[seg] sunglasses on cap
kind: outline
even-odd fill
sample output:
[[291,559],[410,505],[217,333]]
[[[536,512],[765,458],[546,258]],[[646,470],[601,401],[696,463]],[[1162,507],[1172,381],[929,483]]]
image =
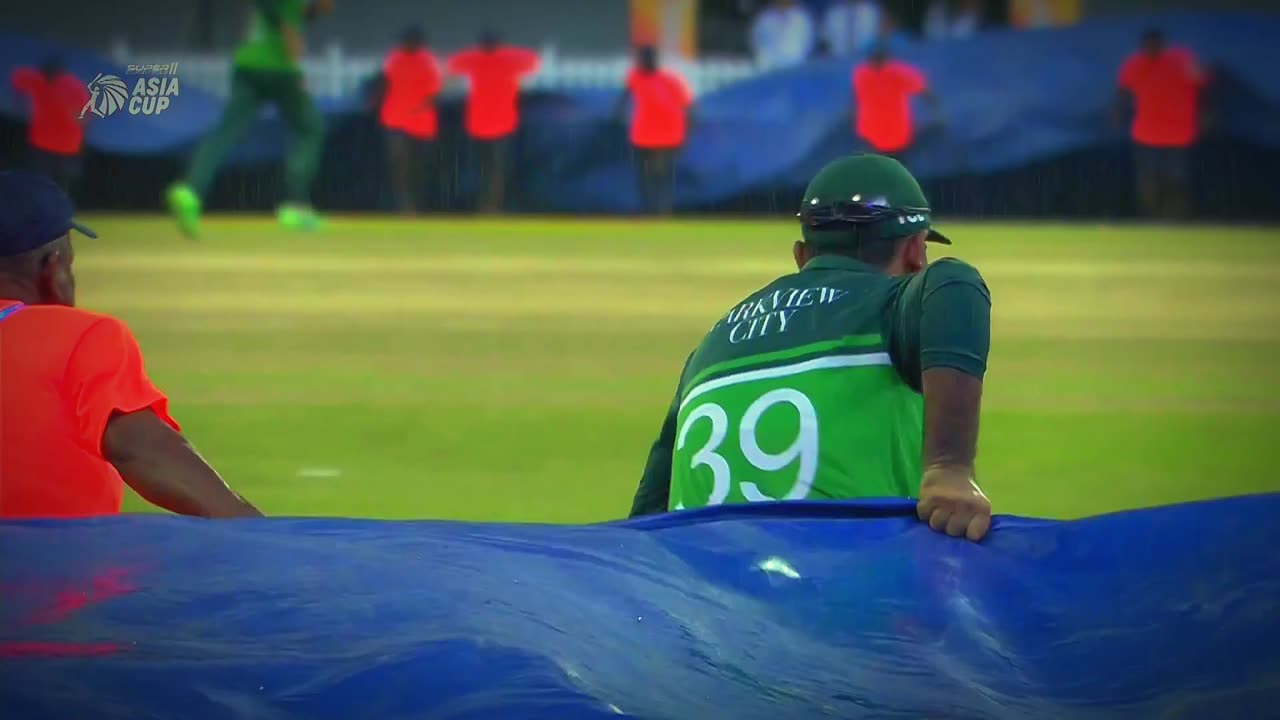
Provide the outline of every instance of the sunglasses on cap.
[[797,216],[801,223],[809,227],[817,229],[856,225],[865,225],[907,215],[926,215],[931,212],[929,208],[913,207],[891,207],[884,203],[873,200],[869,202],[851,201],[840,201],[802,208]]

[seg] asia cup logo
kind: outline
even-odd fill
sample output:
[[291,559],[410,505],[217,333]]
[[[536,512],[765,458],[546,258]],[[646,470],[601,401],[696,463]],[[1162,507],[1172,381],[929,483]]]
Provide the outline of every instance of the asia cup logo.
[[170,107],[171,98],[180,94],[179,80],[176,76],[178,63],[152,64],[128,65],[126,75],[140,77],[127,81],[116,75],[100,73],[87,85],[91,97],[81,110],[80,120],[89,112],[103,119],[125,108],[132,115],[156,115]]
[[114,75],[100,73],[87,85],[91,96],[82,109],[79,118],[83,119],[88,111],[100,118],[104,118],[116,112],[125,106],[129,96],[128,87],[124,80]]

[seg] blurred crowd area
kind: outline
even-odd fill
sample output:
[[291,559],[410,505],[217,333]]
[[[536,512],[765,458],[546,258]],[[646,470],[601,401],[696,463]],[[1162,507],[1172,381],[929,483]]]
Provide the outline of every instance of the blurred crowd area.
[[[1278,10],[1273,0],[877,0],[596,0],[586,3],[573,0],[487,0],[421,3],[410,0],[381,0],[375,3],[338,2],[333,16],[310,31],[309,52],[315,73],[314,93],[336,95],[350,90],[353,79],[378,60],[405,26],[422,26],[427,46],[445,56],[472,45],[481,30],[497,32],[512,43],[538,50],[543,62],[530,87],[577,87],[621,84],[618,68],[637,44],[657,45],[671,64],[681,66],[697,92],[713,89],[761,70],[868,52],[874,44],[966,38],[991,29],[1064,27],[1081,22],[1155,11]],[[243,38],[250,13],[249,0],[191,0],[176,4],[155,0],[119,0],[110,4],[71,0],[60,3],[15,5],[6,9],[0,30],[49,39],[101,54],[123,64],[158,58],[183,59],[196,84],[214,91],[225,90],[224,66],[228,54]],[[346,67],[345,82],[331,69],[336,60]]]
[[[900,35],[932,40],[969,37],[985,29],[1008,27],[1045,27],[1072,23],[1081,16],[1081,0],[929,0],[922,2],[881,0],[739,0],[735,5],[723,7],[724,50],[730,53],[748,52],[759,67],[770,68],[786,66],[829,57],[851,56],[867,52],[878,43],[891,42]],[[743,24],[749,29],[744,37],[738,30]],[[733,42],[740,37],[745,39],[744,43]]]
[[[944,210],[961,214],[1138,216],[1177,220],[1216,212],[1218,217],[1259,217],[1258,178],[1274,170],[1274,91],[1238,74],[1258,67],[1241,43],[1235,68],[1217,68],[1219,57],[1203,57],[1196,44],[1223,48],[1222,33],[1185,19],[1169,34],[1161,26],[1178,11],[1203,11],[1206,2],[1123,0],[630,0],[434,3],[428,8],[407,0],[363,4],[338,0],[334,14],[308,26],[303,68],[307,91],[326,115],[325,151],[316,191],[324,205],[360,209],[673,213],[679,210],[785,210],[812,171],[839,153],[873,151],[898,157],[924,180]],[[0,162],[38,166],[93,205],[144,210],[216,121],[231,90],[233,49],[242,41],[251,3],[196,0],[176,6],[156,0],[121,0],[110,7],[84,2],[69,10],[24,4],[3,26],[31,46],[8,46],[8,92],[0,97],[0,112],[10,123]],[[182,87],[152,118],[86,117],[87,87],[108,67],[172,68]],[[286,134],[256,129],[228,147],[234,161],[211,191],[213,207],[260,207],[279,177],[253,169],[276,153]],[[1274,11],[1273,3],[1260,0],[1219,0],[1213,12]],[[1071,29],[1042,42],[1020,42],[1041,31]]]

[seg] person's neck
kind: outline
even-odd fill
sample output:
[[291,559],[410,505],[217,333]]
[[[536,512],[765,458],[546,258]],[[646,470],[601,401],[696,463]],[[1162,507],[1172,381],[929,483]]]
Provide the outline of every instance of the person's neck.
[[908,275],[918,272],[922,268],[918,268],[913,265],[908,263],[905,258],[899,256],[891,260],[889,264],[881,270],[891,276],[896,277]]
[[31,288],[23,284],[10,282],[0,279],[0,301],[7,300],[20,302],[24,304],[31,305],[41,304],[41,299],[38,292]]

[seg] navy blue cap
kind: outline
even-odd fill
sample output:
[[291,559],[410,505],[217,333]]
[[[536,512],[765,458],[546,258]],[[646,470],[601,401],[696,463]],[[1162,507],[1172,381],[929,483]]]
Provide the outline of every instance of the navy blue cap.
[[73,208],[70,198],[56,183],[41,174],[25,171],[0,171],[0,257],[11,257],[42,247],[74,229],[90,238],[97,238],[96,233],[73,220]]

